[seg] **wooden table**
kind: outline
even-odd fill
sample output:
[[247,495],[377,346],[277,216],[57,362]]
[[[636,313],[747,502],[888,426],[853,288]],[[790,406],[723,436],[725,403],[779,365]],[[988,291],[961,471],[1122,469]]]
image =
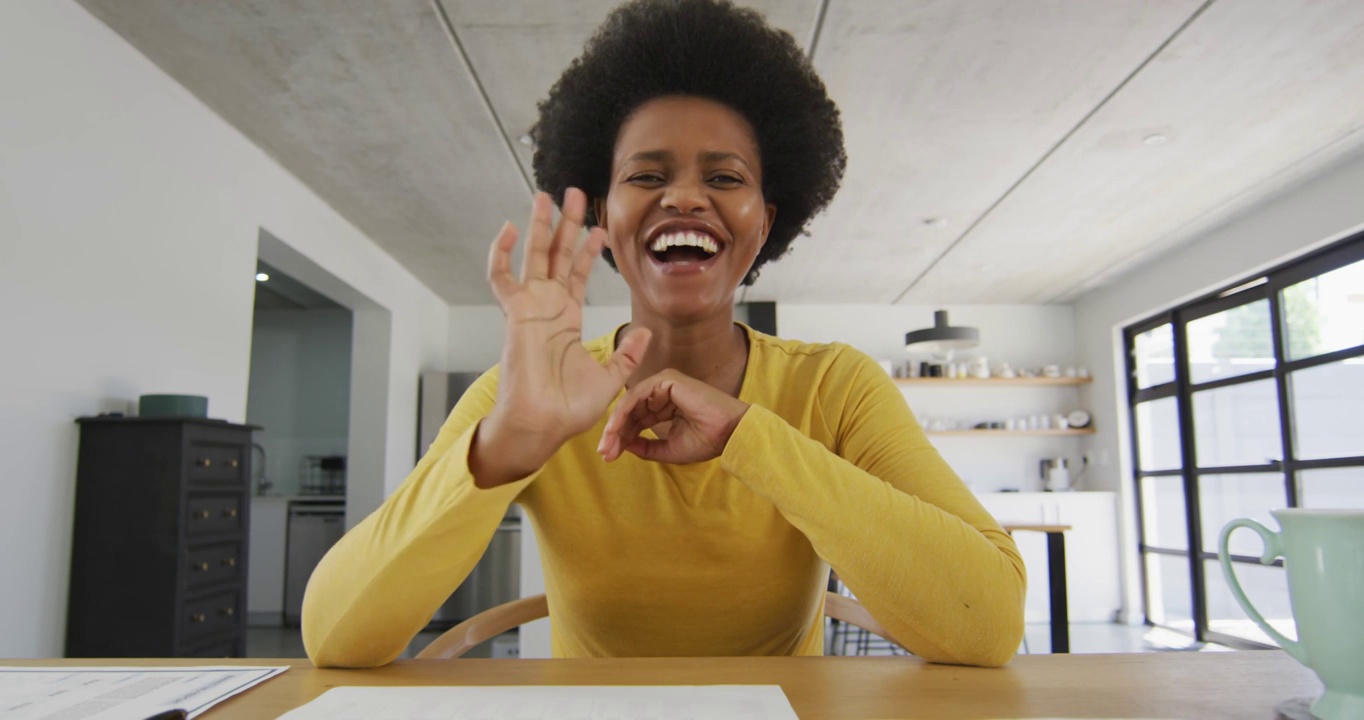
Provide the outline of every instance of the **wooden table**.
[[1045,524],[1003,523],[1002,528],[1011,534],[1018,531],[1031,531],[1045,533],[1047,537],[1050,617],[1051,653],[1069,653],[1069,635],[1068,602],[1066,571],[1065,540],[1064,533],[1072,529],[1071,525]]
[[802,720],[861,718],[1035,718],[1039,717],[1237,719],[1273,719],[1275,705],[1292,697],[1315,696],[1322,688],[1312,674],[1281,651],[1019,656],[1003,669],[969,668],[927,664],[913,657],[723,658],[564,660],[410,660],[371,670],[319,670],[304,660],[4,660],[4,665],[291,665],[291,670],[222,704],[202,717],[212,720],[274,718],[317,697],[331,687],[347,685],[596,685],[780,684]]

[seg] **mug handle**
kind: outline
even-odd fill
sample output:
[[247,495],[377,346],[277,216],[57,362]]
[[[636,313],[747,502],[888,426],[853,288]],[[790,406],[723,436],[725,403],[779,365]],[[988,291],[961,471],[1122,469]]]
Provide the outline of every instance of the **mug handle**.
[[1270,626],[1247,598],[1234,572],[1228,547],[1231,534],[1236,529],[1242,527],[1254,530],[1262,538],[1265,548],[1260,560],[1262,564],[1270,564],[1283,554],[1279,535],[1255,520],[1247,519],[1238,519],[1229,523],[1222,529],[1219,539],[1219,560],[1225,577],[1235,598],[1241,607],[1253,621],[1287,653],[1303,664],[1307,664],[1306,655],[1300,642],[1289,639]]

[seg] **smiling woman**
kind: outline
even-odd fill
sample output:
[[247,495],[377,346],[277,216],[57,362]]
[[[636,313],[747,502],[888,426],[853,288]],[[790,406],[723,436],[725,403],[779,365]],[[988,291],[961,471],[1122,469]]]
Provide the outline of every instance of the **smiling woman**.
[[[488,281],[507,319],[502,362],[467,391],[418,467],[383,506],[334,546],[311,579],[303,616],[305,645],[318,665],[369,666],[392,661],[474,566],[511,503],[519,503],[534,524],[544,563],[555,656],[822,654],[824,593],[831,567],[898,644],[931,661],[986,665],[1006,663],[1020,643],[1025,577],[1017,547],[930,445],[893,382],[873,360],[842,344],[814,345],[765,335],[733,321],[735,290],[782,253],[836,189],[845,163],[837,110],[791,36],[768,27],[759,15],[718,0],[636,0],[615,11],[540,105],[535,166],[538,185],[520,273],[510,267],[518,229],[506,224],[490,248]],[[582,310],[592,263],[604,251],[631,289],[631,321],[607,336],[583,342]],[[552,198],[561,204],[562,218],[553,224]]]

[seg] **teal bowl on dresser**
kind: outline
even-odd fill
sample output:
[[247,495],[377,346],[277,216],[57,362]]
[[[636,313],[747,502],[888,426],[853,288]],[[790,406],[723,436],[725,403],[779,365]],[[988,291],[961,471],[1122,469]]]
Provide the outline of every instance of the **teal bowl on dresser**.
[[203,396],[168,394],[150,394],[140,396],[139,401],[138,413],[140,417],[207,417],[208,407],[208,398]]

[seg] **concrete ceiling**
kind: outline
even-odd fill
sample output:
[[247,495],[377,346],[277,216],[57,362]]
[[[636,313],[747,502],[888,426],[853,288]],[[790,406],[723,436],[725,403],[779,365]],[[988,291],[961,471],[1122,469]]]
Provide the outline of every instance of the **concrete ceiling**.
[[[1364,143],[1364,2],[1341,0],[749,0],[806,47],[843,113],[850,163],[842,192],[785,259],[767,269],[745,299],[814,303],[1066,302],[1299,180]],[[451,304],[491,303],[483,278],[487,244],[504,219],[523,223],[528,204],[531,149],[518,141],[534,121],[536,103],[617,0],[233,0],[80,0],[87,8],[292,172]],[[626,286],[603,265],[594,275],[589,303],[626,303]]]

